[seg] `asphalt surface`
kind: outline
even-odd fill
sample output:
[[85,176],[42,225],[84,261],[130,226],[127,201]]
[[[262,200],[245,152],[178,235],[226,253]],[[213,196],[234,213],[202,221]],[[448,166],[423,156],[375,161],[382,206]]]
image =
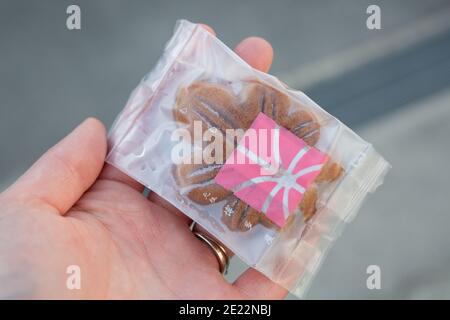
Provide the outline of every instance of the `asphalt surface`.
[[[214,27],[219,37],[228,45],[235,46],[244,36],[257,35],[267,38],[275,48],[275,60],[271,72],[287,79],[296,79],[315,62],[328,59],[366,43],[376,43],[401,29],[412,29],[419,21],[447,11],[450,5],[446,0],[415,1],[255,1],[179,1],[76,1],[82,9],[82,31],[68,31],[65,25],[65,10],[72,1],[32,1],[16,0],[0,2],[0,144],[0,190],[13,181],[47,149],[88,116],[96,116],[109,126],[126,101],[130,92],[145,73],[156,63],[178,17],[204,22]],[[448,200],[450,176],[444,165],[450,154],[447,140],[450,135],[449,50],[449,31],[442,30],[401,50],[391,54],[388,49],[383,57],[363,64],[333,78],[320,81],[305,89],[311,97],[354,128],[375,146],[394,165],[384,186],[372,196],[329,254],[310,291],[309,298],[450,298],[450,275],[448,271],[450,237],[448,233],[450,204]],[[382,11],[382,30],[370,31],[365,27],[366,9],[369,4],[379,4]],[[368,290],[366,286],[366,267],[371,264],[380,265],[382,272],[382,290]],[[243,267],[234,261],[229,279],[235,278]]]

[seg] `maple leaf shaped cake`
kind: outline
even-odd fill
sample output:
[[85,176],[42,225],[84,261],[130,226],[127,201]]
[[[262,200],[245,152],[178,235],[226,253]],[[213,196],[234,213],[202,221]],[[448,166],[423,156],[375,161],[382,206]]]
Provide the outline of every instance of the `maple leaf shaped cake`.
[[[178,93],[174,110],[174,119],[191,133],[191,143],[204,148],[211,142],[194,141],[194,123],[201,124],[201,132],[208,130],[219,130],[225,138],[227,129],[241,129],[245,132],[261,112],[305,142],[308,146],[315,146],[320,136],[320,126],[313,114],[281,92],[270,86],[257,82],[240,82],[241,90],[239,96],[233,93],[230,83],[224,84],[198,81],[180,89]],[[204,206],[226,200],[222,210],[222,220],[232,231],[248,231],[255,225],[260,223],[267,227],[281,229],[262,213],[256,210],[234,195],[232,191],[225,189],[214,180],[216,176],[228,158],[229,154],[237,145],[237,141],[225,141],[221,154],[213,154],[218,161],[209,164],[202,160],[197,164],[179,164],[174,166],[174,177],[180,187],[180,192],[196,203]],[[342,168],[329,158],[315,179],[307,188],[299,205],[300,210],[305,221],[309,220],[316,212],[317,190],[317,184],[335,181],[341,174]],[[285,226],[289,225],[296,215],[290,215]]]

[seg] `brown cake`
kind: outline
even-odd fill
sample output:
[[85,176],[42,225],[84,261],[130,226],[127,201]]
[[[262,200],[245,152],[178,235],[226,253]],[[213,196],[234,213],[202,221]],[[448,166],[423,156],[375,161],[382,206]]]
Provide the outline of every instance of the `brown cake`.
[[[174,112],[175,120],[189,130],[193,139],[194,121],[201,121],[202,132],[212,128],[219,130],[225,135],[226,129],[248,129],[258,114],[262,112],[271,118],[279,125],[289,130],[309,145],[314,147],[320,136],[320,126],[315,117],[303,107],[294,102],[285,94],[269,86],[256,82],[241,83],[244,85],[241,95],[237,97],[226,85],[204,82],[196,82],[186,87],[181,89],[178,95]],[[218,155],[219,163],[181,164],[174,167],[174,175],[183,193],[193,201],[199,204],[205,205],[218,202],[226,199],[222,212],[222,220],[231,230],[246,231],[258,223],[275,228],[277,227],[263,214],[254,209],[233,195],[231,191],[225,189],[213,180],[228,157],[231,148],[226,148],[225,143],[222,154]],[[315,214],[317,195],[317,184],[331,182],[338,178],[342,171],[341,167],[329,159],[314,182],[307,189],[299,206],[305,221],[311,218]],[[290,222],[295,217],[291,214]]]

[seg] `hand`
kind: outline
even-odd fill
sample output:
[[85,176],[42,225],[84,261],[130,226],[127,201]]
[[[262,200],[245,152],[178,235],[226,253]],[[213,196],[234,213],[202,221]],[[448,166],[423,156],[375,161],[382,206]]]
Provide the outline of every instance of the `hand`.
[[[255,270],[250,268],[232,284],[228,283],[219,272],[218,263],[211,250],[191,233],[189,227],[190,220],[165,201],[153,194],[147,200],[142,193],[144,187],[109,165],[104,165],[106,150],[106,136],[104,127],[98,120],[88,119],[46,153],[13,185],[0,195],[0,298],[101,298],[198,299],[284,298],[286,291]],[[251,65],[263,71],[267,71],[272,61],[272,48],[267,42],[259,38],[247,38],[237,46],[236,52]],[[79,265],[81,273],[81,290],[69,290],[66,285],[68,275],[66,271],[69,265]]]

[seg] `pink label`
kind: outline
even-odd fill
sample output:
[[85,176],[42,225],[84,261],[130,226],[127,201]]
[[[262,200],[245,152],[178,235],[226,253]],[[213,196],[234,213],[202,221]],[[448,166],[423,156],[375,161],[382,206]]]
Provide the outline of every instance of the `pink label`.
[[313,147],[309,147],[304,141],[285,128],[279,126],[270,118],[260,112],[254,121],[215,178],[216,182],[229,190],[233,191],[236,196],[255,209],[263,213],[278,226],[283,227],[289,216],[297,209],[305,191],[319,173],[327,159],[326,155]]

